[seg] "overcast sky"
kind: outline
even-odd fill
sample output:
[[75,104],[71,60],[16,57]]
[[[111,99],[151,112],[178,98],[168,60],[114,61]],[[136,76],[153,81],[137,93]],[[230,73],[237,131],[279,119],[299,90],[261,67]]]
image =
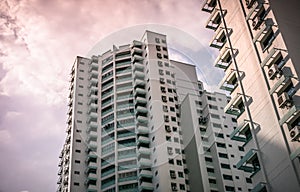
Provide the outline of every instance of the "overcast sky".
[[[139,38],[143,35],[139,30],[149,29],[164,33],[167,35],[172,54],[170,58],[187,60],[196,65],[201,80],[212,86],[221,79],[222,73],[211,66],[216,54],[211,52],[207,45],[213,33],[203,27],[209,15],[201,12],[202,0],[187,0],[183,1],[173,0],[23,0],[2,0],[0,4],[0,155],[0,192],[52,192],[56,190],[58,156],[63,144],[65,137],[67,102],[70,70],[76,56],[85,56],[98,49],[102,42],[110,44],[118,37],[118,33],[130,32]],[[186,55],[183,58],[179,53]],[[215,79],[206,78],[210,76]]]

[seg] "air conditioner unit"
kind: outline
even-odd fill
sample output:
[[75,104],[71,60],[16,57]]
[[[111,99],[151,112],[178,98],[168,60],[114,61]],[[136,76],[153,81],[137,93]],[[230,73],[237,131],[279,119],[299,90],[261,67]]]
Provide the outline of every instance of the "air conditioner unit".
[[300,135],[300,126],[298,125],[294,127],[288,132],[290,133],[291,141],[299,141]]
[[165,129],[167,132],[171,132],[171,128],[168,126],[166,126]]
[[254,18],[252,24],[253,29],[256,30],[258,29],[263,20],[262,21],[261,17],[258,16]]
[[280,68],[279,70],[278,65],[274,64],[268,69],[268,75],[271,80],[272,80],[276,77],[280,77],[281,73]]
[[289,107],[291,106],[291,102],[292,102],[290,98],[290,97],[287,92],[283,92],[278,98],[277,100],[280,108]]

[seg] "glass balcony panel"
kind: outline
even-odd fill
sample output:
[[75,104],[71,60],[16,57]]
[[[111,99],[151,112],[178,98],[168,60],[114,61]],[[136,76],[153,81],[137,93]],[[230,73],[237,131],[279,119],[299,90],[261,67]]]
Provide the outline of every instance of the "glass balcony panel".
[[202,11],[205,11],[211,13],[214,9],[215,11],[215,8],[217,4],[217,0],[206,0],[203,5],[202,7]]
[[148,190],[153,191],[154,189],[153,184],[151,183],[147,183],[149,182],[142,181],[139,187],[141,191],[146,190]]
[[152,172],[153,171],[145,170],[141,170],[139,174],[139,177],[152,178],[153,177]]
[[216,60],[214,64],[214,66],[225,70],[229,67],[232,62],[232,56],[229,48],[225,47],[223,47],[220,53],[220,54]]
[[216,35],[213,38],[210,43],[210,47],[217,48],[217,49],[221,49],[223,47],[227,40],[226,38],[226,34],[224,30],[225,29],[220,28],[220,29],[216,31]]
[[236,115],[237,117],[237,118],[243,113],[245,109],[243,101],[242,96],[241,94],[237,94],[226,106],[224,109],[224,111],[228,114]]
[[144,126],[138,125],[137,130],[139,134],[148,134],[149,132],[149,128]]
[[238,85],[237,74],[237,72],[233,70],[231,70],[229,74],[224,77],[220,84],[221,85],[220,88],[221,89],[228,91],[230,92],[228,93],[232,93]]
[[252,173],[252,175],[259,171],[260,169],[260,164],[258,160],[257,153],[258,152],[254,149],[250,149],[241,160],[237,163],[236,167],[241,170],[245,170],[243,171],[248,172]]

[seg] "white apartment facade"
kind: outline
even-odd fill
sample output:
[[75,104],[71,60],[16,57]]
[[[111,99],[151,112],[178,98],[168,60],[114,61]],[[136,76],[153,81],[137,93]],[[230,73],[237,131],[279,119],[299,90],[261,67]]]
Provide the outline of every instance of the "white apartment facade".
[[298,36],[299,32],[299,3],[293,0],[289,1],[261,0],[206,0],[201,10],[210,13],[205,27],[216,32],[209,45],[221,51],[214,64],[225,71],[225,77],[220,83],[220,88],[231,94],[231,100],[224,109],[226,113],[235,115],[237,119],[237,127],[230,135],[231,139],[243,142],[246,154],[235,166],[239,169],[250,173],[254,185],[253,192],[278,191],[300,191],[300,142],[299,83],[299,55],[300,41]]
[[224,107],[228,104],[229,97],[224,94],[215,92],[211,93],[204,90],[202,83],[198,81],[195,66],[178,62],[172,61],[176,77],[177,92],[179,96],[181,113],[181,122],[184,148],[186,156],[186,161],[189,172],[189,182],[191,191],[208,191],[212,192],[221,191],[247,191],[253,188],[251,179],[249,174],[237,169],[235,165],[245,154],[242,142],[234,141],[230,139],[230,135],[236,127],[236,118],[232,115],[224,113]]
[[101,55],[88,58],[77,57],[72,69],[71,78],[68,125],[66,141],[60,156],[59,170],[58,191],[86,191],[90,192],[139,191],[188,191],[189,188],[184,155],[182,151],[180,120],[174,74],[169,70],[170,66],[166,40],[166,36],[152,32],[146,31],[140,41],[134,41],[130,44],[114,48]]

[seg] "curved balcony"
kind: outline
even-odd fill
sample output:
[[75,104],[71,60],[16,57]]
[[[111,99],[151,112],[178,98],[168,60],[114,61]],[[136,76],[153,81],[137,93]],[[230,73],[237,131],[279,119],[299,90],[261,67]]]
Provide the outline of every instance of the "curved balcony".
[[136,109],[137,113],[140,114],[138,113],[143,113],[144,114],[148,112],[147,108],[146,107],[138,106]]
[[136,88],[135,90],[136,94],[135,95],[141,96],[145,96],[146,94],[146,93],[145,89],[140,88]]
[[141,170],[139,174],[139,177],[152,178],[153,177],[152,172],[153,171],[145,170]]
[[141,147],[138,149],[138,156],[143,155],[150,155],[151,154],[151,150],[149,148]]
[[138,124],[137,129],[138,134],[149,134],[149,128],[144,126],[139,125]]
[[138,115],[140,116],[137,117],[137,121],[140,123],[148,123],[148,118],[143,116]]
[[145,98],[141,97],[137,97],[136,100],[136,104],[140,105],[139,104],[145,105],[146,103],[147,105],[147,100]]
[[133,54],[132,61],[134,62],[143,61],[144,58],[142,56],[135,54],[134,56]]
[[244,101],[243,103],[242,95],[241,94],[237,94],[226,106],[224,109],[225,113],[233,115],[236,115],[238,119],[238,117],[245,111]]
[[139,87],[144,88],[146,84],[144,80],[136,79],[135,79],[134,83],[134,87]]
[[136,62],[135,61],[133,68],[134,71],[144,71],[144,65],[142,63]]
[[87,130],[87,132],[93,131],[97,131],[98,124],[96,124],[98,123],[93,121],[89,123]]
[[90,65],[90,66],[89,70],[91,71],[95,71],[93,70],[98,71],[98,63],[96,63],[92,62]]
[[139,187],[139,188],[141,191],[146,190],[147,191],[148,190],[153,191],[154,189],[153,184],[148,182],[142,181]]
[[139,71],[135,71],[134,75],[135,73],[135,78],[142,79],[144,79],[145,75],[144,73]]

